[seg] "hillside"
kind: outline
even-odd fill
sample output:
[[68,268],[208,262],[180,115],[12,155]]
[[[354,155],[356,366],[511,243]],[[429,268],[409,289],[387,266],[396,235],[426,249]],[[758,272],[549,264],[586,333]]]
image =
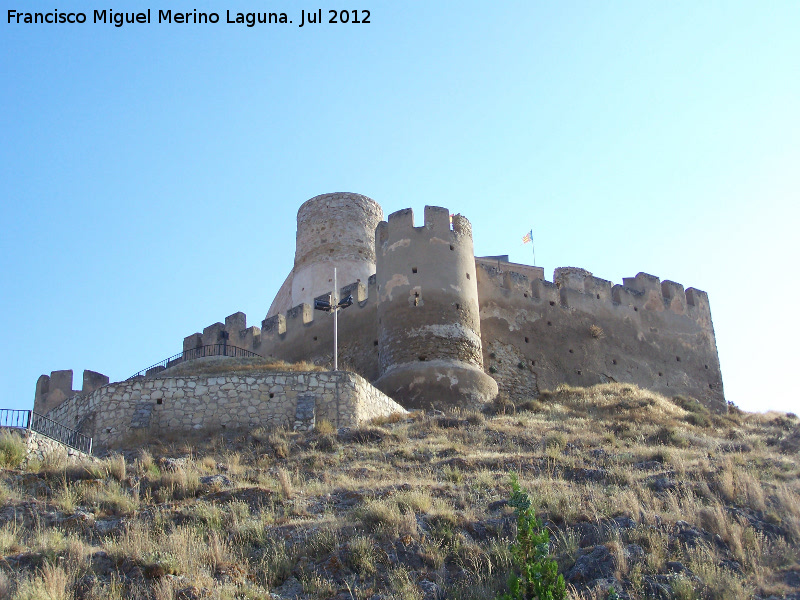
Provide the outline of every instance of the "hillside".
[[509,501],[509,473],[517,472],[551,538],[550,550],[573,598],[800,598],[800,422],[794,414],[712,414],[692,400],[667,398],[629,386],[610,384],[587,389],[563,387],[530,402],[497,401],[491,413],[424,414],[339,432],[323,421],[314,432],[258,431],[194,439],[146,440],[96,461],[79,464],[34,464],[20,471],[18,444],[6,433],[0,440],[0,456],[6,465],[0,476],[0,597],[19,599],[152,599],[156,600],[308,598],[428,600],[494,598],[506,588],[516,523]]

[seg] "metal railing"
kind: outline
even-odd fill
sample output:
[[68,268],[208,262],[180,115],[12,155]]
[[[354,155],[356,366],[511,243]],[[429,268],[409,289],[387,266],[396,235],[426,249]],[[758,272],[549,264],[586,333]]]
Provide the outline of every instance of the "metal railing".
[[39,434],[43,435],[87,454],[91,454],[92,450],[92,438],[63,425],[31,410],[30,425],[29,429]]
[[48,418],[33,411],[26,410],[0,409],[0,426],[24,429],[40,434],[64,445],[68,446],[86,454],[92,454],[92,438]]
[[32,411],[28,410],[6,409],[0,409],[0,427],[7,427],[28,429],[30,422],[30,415]]
[[207,345],[187,350],[159,362],[145,369],[141,370],[127,379],[129,380],[154,374],[180,363],[200,358],[215,356],[222,356],[236,358],[264,358],[261,356],[251,351],[227,344],[219,344]]

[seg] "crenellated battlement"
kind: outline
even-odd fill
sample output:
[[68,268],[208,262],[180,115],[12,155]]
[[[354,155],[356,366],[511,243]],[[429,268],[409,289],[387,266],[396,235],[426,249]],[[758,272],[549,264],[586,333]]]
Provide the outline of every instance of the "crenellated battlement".
[[530,267],[500,261],[496,258],[476,258],[476,264],[481,270],[481,280],[496,287],[521,294],[525,297],[559,304],[563,307],[579,306],[585,309],[594,302],[599,309],[604,303],[629,308],[635,313],[641,311],[669,311],[678,315],[685,315],[704,322],[711,317],[707,293],[693,288],[684,289],[683,285],[669,280],[662,281],[656,276],[642,272],[631,278],[623,278],[623,284],[614,284],[610,281],[596,277],[585,269],[574,267],[561,267],[554,270],[553,283],[535,276]]
[[471,253],[472,245],[472,226],[467,218],[459,214],[451,216],[450,211],[445,207],[427,206],[424,209],[424,223],[420,226],[415,226],[413,209],[409,208],[399,210],[389,215],[388,219],[378,224],[376,231],[376,243],[377,247],[386,246],[390,251],[397,247],[404,247],[413,240],[415,242],[437,240],[443,244],[449,244],[455,247],[463,245],[467,239]]
[[[227,343],[266,357],[284,356],[286,346],[302,347],[308,342],[317,342],[328,337],[330,324],[329,313],[314,311],[313,306],[303,302],[282,313],[265,318],[259,327],[247,327],[247,318],[244,313],[238,312],[226,317],[224,322],[217,322],[203,329],[202,333],[195,333],[185,338],[183,345],[184,351],[207,345]],[[345,334],[350,320],[357,320],[355,315],[369,307],[370,301],[377,297],[376,277],[372,274],[366,282],[356,281],[340,287],[339,300],[352,294],[354,304],[339,315]],[[328,291],[316,298],[327,300],[332,292]],[[294,347],[289,353],[294,356]]]
[[202,333],[195,333],[184,338],[182,350],[187,351],[207,345],[225,344],[257,352],[256,348],[260,346],[261,329],[255,326],[247,327],[247,319],[245,313],[237,312],[226,317],[224,323],[218,322],[204,328]]
[[551,388],[561,383],[584,385],[607,381],[626,381],[667,394],[687,394],[704,401],[716,409],[724,409],[724,395],[708,298],[704,292],[642,272],[618,284],[596,277],[584,268],[564,267],[555,269],[552,282],[528,276],[529,271],[495,257],[477,258],[482,333],[487,354],[485,362],[498,381],[501,390],[512,395],[533,393],[535,387]]
[[687,288],[685,291],[685,297],[688,305],[700,310],[710,312],[710,306],[708,296],[706,292],[693,288]]
[[[367,302],[368,292],[367,287],[361,282],[354,282],[341,288],[341,294],[340,298],[346,298],[351,295],[355,303]],[[374,285],[375,278],[373,275],[370,279],[371,279]]]
[[51,410],[68,398],[78,395],[85,395],[109,383],[109,377],[103,374],[88,370],[83,370],[82,386],[80,390],[73,390],[73,370],[68,370],[51,371],[50,376],[42,374],[37,381],[34,402],[34,411],[43,414]]

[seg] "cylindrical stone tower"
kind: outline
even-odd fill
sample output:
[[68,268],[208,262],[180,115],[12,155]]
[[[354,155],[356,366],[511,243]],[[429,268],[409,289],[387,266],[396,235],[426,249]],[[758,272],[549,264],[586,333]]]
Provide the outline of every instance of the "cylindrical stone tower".
[[333,290],[333,267],[337,268],[338,282],[341,286],[360,281],[364,282],[375,273],[375,229],[384,216],[379,203],[363,195],[352,193],[331,193],[317,196],[306,201],[298,210],[297,223],[296,252],[291,284],[291,307],[303,303],[313,304],[313,298]]
[[497,383],[483,371],[478,296],[471,226],[468,220],[460,215],[454,215],[451,229],[449,210],[439,207],[425,207],[424,227],[414,227],[412,209],[406,209],[391,214],[386,222],[380,222],[376,232],[376,252],[378,295],[378,331],[380,376],[374,385],[405,406],[415,408],[477,407],[493,399],[498,393]]

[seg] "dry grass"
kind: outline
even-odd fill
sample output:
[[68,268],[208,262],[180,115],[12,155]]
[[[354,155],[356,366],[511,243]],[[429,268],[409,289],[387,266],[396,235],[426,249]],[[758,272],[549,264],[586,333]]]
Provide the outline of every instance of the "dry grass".
[[291,476],[287,470],[283,468],[279,468],[277,474],[277,478],[283,498],[289,500],[294,497],[294,488]]
[[7,429],[0,432],[0,467],[7,468],[16,468],[20,466],[25,458],[26,454],[26,448],[25,443],[22,439],[16,432]]
[[[506,504],[508,473],[516,470],[551,532],[551,550],[565,576],[589,553],[600,547],[610,556],[608,578],[616,578],[629,598],[645,598],[654,580],[662,581],[673,598],[745,598],[794,593],[784,574],[800,570],[800,463],[792,444],[799,420],[785,415],[715,414],[688,398],[669,399],[631,386],[611,384],[586,389],[563,386],[534,400],[510,401],[492,417],[472,412],[432,415],[416,414],[370,424],[338,436],[329,423],[320,420],[314,432],[261,431],[197,441],[155,444],[78,467],[53,463],[20,477],[7,470],[0,478],[0,550],[6,561],[0,572],[0,597],[73,599],[85,581],[95,581],[89,598],[140,600],[188,598],[187,589],[197,589],[197,597],[262,598],[293,576],[311,597],[328,598],[422,598],[433,581],[449,598],[493,598],[503,592],[511,562],[507,548],[515,526]],[[606,592],[593,581],[573,581],[573,598],[606,598]],[[688,570],[676,575],[677,562]]]
[[71,577],[60,567],[45,563],[38,573],[30,575],[19,582],[15,596],[15,600],[69,600],[71,595],[69,589],[73,583]]
[[324,435],[332,435],[336,433],[336,429],[330,421],[326,419],[321,419],[316,422],[314,430],[317,434]]
[[232,359],[219,357],[221,359],[192,361],[184,364],[180,364],[170,369],[169,374],[204,374],[213,375],[227,373],[259,373],[288,372],[317,372],[330,371],[330,369],[307,361],[300,361],[295,363],[257,358],[242,358]]

